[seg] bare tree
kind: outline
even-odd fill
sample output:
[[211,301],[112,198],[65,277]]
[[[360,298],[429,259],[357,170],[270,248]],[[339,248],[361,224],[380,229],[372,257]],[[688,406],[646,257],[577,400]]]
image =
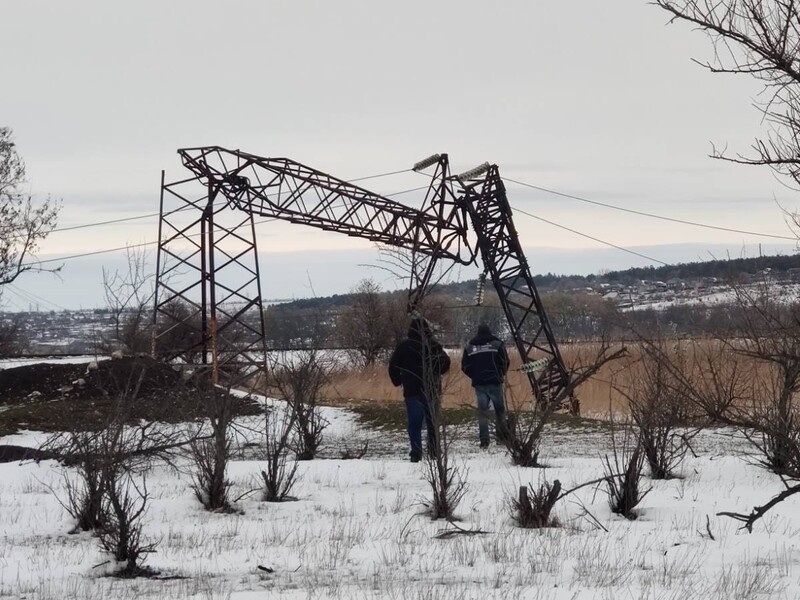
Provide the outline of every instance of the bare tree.
[[49,269],[36,264],[33,260],[40,244],[55,227],[59,210],[58,204],[48,199],[42,202],[35,202],[31,196],[23,192],[22,188],[26,181],[25,164],[17,152],[11,129],[7,127],[0,127],[0,286],[14,282],[23,272],[34,271],[43,271],[56,272],[58,268]]
[[800,20],[799,3],[794,0],[654,0],[654,4],[668,11],[673,19],[688,22],[708,35],[713,45],[713,59],[699,63],[714,73],[729,73],[750,75],[765,85],[759,107],[770,130],[765,139],[757,139],[753,144],[754,157],[729,156],[714,149],[713,157],[750,165],[766,165],[800,183],[800,78]]
[[370,366],[387,354],[394,340],[391,328],[387,326],[389,322],[389,306],[379,285],[371,279],[363,279],[351,292],[353,301],[342,312],[337,321],[337,334],[343,347],[350,349],[362,366]]
[[110,351],[120,348],[131,354],[149,352],[151,344],[151,305],[155,289],[154,282],[154,273],[147,273],[147,250],[130,247],[126,248],[127,269],[110,272],[103,267],[102,272],[104,293],[107,308],[111,311],[113,330],[113,338],[102,337],[103,351]]
[[786,487],[784,491],[750,513],[720,513],[740,520],[748,530],[775,505],[800,491],[800,422],[796,400],[800,385],[800,304],[783,305],[774,298],[774,288],[764,279],[759,285],[747,287],[733,283],[736,300],[730,329],[719,339],[693,344],[689,361],[678,361],[654,344],[647,344],[647,350],[668,369],[679,392],[705,414],[709,421],[736,427],[750,442],[759,463],[779,475]]
[[[18,316],[14,316],[0,321],[0,357],[5,356],[20,355],[28,346],[28,339],[22,318]],[[0,300],[3,298],[0,292]]]

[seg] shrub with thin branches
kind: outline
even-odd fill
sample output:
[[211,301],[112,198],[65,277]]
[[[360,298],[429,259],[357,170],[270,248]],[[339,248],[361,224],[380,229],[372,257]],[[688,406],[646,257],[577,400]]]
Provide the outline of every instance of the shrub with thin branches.
[[[292,499],[291,492],[297,481],[297,473],[298,465],[297,460],[289,460],[288,455],[294,424],[295,415],[289,406],[284,411],[274,408],[267,413],[266,417],[265,440],[266,468],[261,471],[263,483],[263,489],[262,500],[270,502],[280,502]],[[281,413],[280,417],[277,413]]]
[[507,422],[507,433],[504,442],[514,465],[526,467],[539,467],[539,453],[542,437],[545,427],[555,413],[566,405],[577,405],[575,398],[576,390],[599,371],[606,363],[619,359],[627,354],[626,348],[622,347],[612,352],[609,344],[604,339],[595,357],[590,361],[580,363],[570,371],[567,385],[559,392],[551,397],[538,398],[530,410],[525,410],[523,402],[515,401],[513,387],[506,386],[507,396],[510,400]]
[[199,428],[189,447],[189,455],[194,465],[194,489],[196,497],[207,510],[221,512],[228,512],[232,510],[228,494],[232,483],[226,477],[227,468],[231,455],[231,427],[234,416],[233,408],[235,399],[228,390],[220,390],[207,382],[198,392],[204,411],[207,416],[210,435],[204,435],[206,428]]
[[292,421],[297,435],[293,441],[298,460],[311,460],[316,457],[323,440],[323,433],[329,422],[322,416],[319,404],[322,389],[330,380],[335,368],[334,360],[316,348],[312,348],[273,358],[271,373],[271,383],[278,393],[288,404],[290,410],[294,413]]
[[125,565],[114,574],[123,577],[133,577],[151,573],[149,569],[141,566],[144,554],[154,551],[158,542],[148,542],[143,536],[143,521],[149,498],[144,475],[138,484],[129,472],[114,470],[105,474],[105,487],[103,499],[103,511],[107,518],[106,524],[97,532],[101,547],[112,556],[115,561]]
[[433,419],[436,435],[434,440],[428,440],[434,444],[425,457],[424,477],[431,489],[432,495],[431,499],[427,502],[428,511],[432,519],[453,519],[455,510],[463,498],[467,488],[467,469],[454,464],[451,453],[452,439],[452,428],[448,426],[441,411],[434,411]]
[[645,458],[643,450],[637,440],[633,440],[630,431],[626,429],[626,435],[621,445],[617,444],[612,434],[612,455],[603,457],[606,488],[609,506],[612,512],[623,516],[628,519],[632,520],[637,518],[636,508],[652,488],[643,488],[642,481]]
[[[653,479],[671,479],[689,451],[691,439],[700,429],[690,430],[687,426],[698,422],[699,416],[686,398],[681,386],[658,357],[667,354],[666,349],[657,354],[648,349],[654,345],[664,348],[665,342],[659,339],[646,346],[639,366],[638,377],[634,378],[630,387],[614,386],[627,400],[630,415],[635,425],[637,438]],[[676,363],[686,362],[679,341],[669,354]]]

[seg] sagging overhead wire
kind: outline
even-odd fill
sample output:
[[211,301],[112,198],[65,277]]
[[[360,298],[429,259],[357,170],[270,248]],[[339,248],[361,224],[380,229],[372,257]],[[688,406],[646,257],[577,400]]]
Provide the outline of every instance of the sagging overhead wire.
[[[159,213],[155,212],[114,219],[54,228],[48,234],[56,233],[81,229],[115,224],[157,217],[159,217]],[[412,171],[412,169],[404,169],[396,171],[387,172],[350,179],[346,183],[352,183],[406,173]],[[187,210],[193,208],[190,206],[178,208],[176,212]],[[418,191],[419,187],[414,189],[390,195],[398,195],[401,193],[407,193],[411,191]],[[221,206],[228,201],[221,201],[214,206]],[[279,194],[285,194],[292,193],[287,191]],[[24,238],[24,235],[19,235],[20,240]]]
[[[76,254],[58,258],[45,259],[23,264],[22,266],[30,266],[34,267],[43,264],[58,263],[80,258],[122,251],[129,249],[133,249],[147,247],[157,245],[159,241],[148,241],[139,243]],[[428,185],[399,191],[383,195],[386,197],[392,197],[423,190],[428,189]],[[257,225],[279,220],[278,218],[273,217],[254,222]],[[249,227],[249,223],[245,223],[234,228],[233,227],[232,231],[245,227]],[[200,233],[187,235],[186,237],[199,237]]]
[[777,234],[772,234],[714,225],[688,220],[627,208],[590,199],[558,191],[513,179],[503,176],[503,180],[525,187],[566,198],[602,207],[656,219],[687,225],[709,229],[755,236],[760,237],[786,240],[797,241],[797,237]]
[[[30,305],[30,304],[43,305],[51,309],[67,310],[66,308],[52,301],[20,288],[15,283],[5,284],[4,289],[15,295],[24,302]],[[18,308],[20,306],[15,303]]]
[[518,208],[513,211],[530,217],[580,236],[602,244],[653,262],[659,263],[664,266],[668,266],[670,264],[636,251],[626,248],[579,231],[549,220]]

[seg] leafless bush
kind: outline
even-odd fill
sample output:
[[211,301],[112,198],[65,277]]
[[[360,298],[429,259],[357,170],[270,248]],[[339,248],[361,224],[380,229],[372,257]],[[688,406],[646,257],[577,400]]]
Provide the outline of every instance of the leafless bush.
[[645,457],[642,448],[631,432],[629,427],[626,427],[626,434],[622,443],[618,444],[612,433],[612,456],[606,455],[604,459],[604,467],[606,490],[611,511],[632,520],[638,518],[635,509],[652,488],[643,488],[642,482]]
[[107,477],[122,472],[143,472],[156,459],[171,462],[174,457],[189,440],[185,431],[178,428],[164,428],[155,423],[128,424],[130,409],[136,401],[137,395],[147,371],[146,367],[134,364],[128,376],[108,384],[109,394],[116,398],[116,406],[105,427],[96,431],[81,430],[76,427],[69,431],[53,434],[41,445],[40,451],[57,458],[67,466],[76,468],[77,480],[64,474],[66,495],[58,500],[76,521],[75,530],[90,531],[104,529],[109,519],[103,508],[108,487]]
[[370,442],[369,439],[361,439],[352,441],[345,440],[339,454],[339,458],[343,460],[361,459],[366,455],[369,449]]
[[218,389],[209,382],[204,382],[198,393],[209,423],[210,435],[201,435],[202,427],[189,446],[189,455],[194,464],[194,489],[196,497],[207,510],[223,512],[232,511],[228,493],[232,482],[226,479],[227,466],[231,456],[231,426],[234,416],[234,399],[229,390]]
[[271,372],[271,382],[278,393],[287,403],[294,414],[292,419],[297,434],[294,443],[298,460],[311,460],[316,456],[323,439],[323,433],[329,422],[322,416],[318,402],[322,388],[328,383],[335,368],[334,359],[313,348],[273,358]]
[[467,487],[466,479],[468,471],[464,468],[454,464],[451,450],[453,430],[448,424],[441,410],[433,409],[433,422],[436,433],[435,439],[428,442],[434,445],[429,448],[424,465],[424,477],[431,489],[432,497],[427,503],[430,516],[434,519],[442,519],[453,520],[455,510],[463,498]]
[[[508,410],[507,419],[507,428],[508,434],[505,440],[506,447],[511,457],[512,464],[524,467],[540,467],[539,456],[543,430],[551,415],[535,409],[530,411],[514,410]],[[514,397],[511,393],[507,397]]]
[[99,457],[103,455],[100,451],[96,432],[71,432],[71,445],[84,458],[76,463],[78,476],[77,481],[73,481],[65,471],[64,480],[66,495],[63,499],[59,498],[59,502],[76,522],[75,531],[90,531],[103,529],[106,518],[103,508],[103,499],[104,485],[102,463]]
[[[687,360],[678,341],[668,353],[664,340],[658,339],[648,344],[639,363],[636,377],[631,379],[632,383],[629,387],[614,386],[627,401],[630,415],[635,425],[639,445],[648,464],[652,479],[672,479],[690,448],[690,440],[700,429],[689,430],[689,426],[698,423],[699,416],[683,392],[682,387],[658,357],[669,354],[676,364],[684,365]],[[656,354],[649,349],[656,345],[662,350]]]
[[106,524],[97,532],[101,547],[112,556],[117,563],[124,563],[124,567],[115,572],[115,576],[134,577],[152,572],[140,566],[144,554],[154,551],[157,542],[148,542],[142,537],[143,519],[146,512],[149,496],[146,484],[146,478],[142,476],[138,485],[130,472],[114,470],[104,476],[105,488],[103,498],[103,512],[106,517]]
[[531,485],[519,487],[518,497],[511,500],[512,516],[520,527],[529,528],[557,527],[559,523],[557,519],[551,516],[552,511],[556,503],[560,499],[561,485],[560,481],[555,479],[552,484],[544,480],[536,489]]
[[574,397],[577,389],[599,371],[607,363],[627,355],[626,347],[622,347],[612,352],[610,347],[604,340],[594,358],[588,362],[579,363],[569,374],[569,384],[555,396],[551,398],[545,398],[533,403],[531,410],[524,410],[519,401],[514,402],[514,389],[507,388],[507,397],[511,400],[508,412],[508,434],[505,439],[505,444],[514,465],[529,467],[539,467],[539,451],[544,428],[556,411],[560,409]]
[[[290,493],[297,481],[297,472],[298,464],[296,460],[289,461],[288,452],[294,427],[295,414],[288,405],[285,410],[272,409],[267,413],[265,433],[265,450],[267,465],[261,472],[264,487],[262,497],[263,501],[280,502],[291,499]],[[277,413],[281,413],[280,418]]]
[[466,480],[467,470],[453,463],[452,444],[455,431],[448,422],[446,414],[441,410],[442,384],[442,376],[449,368],[450,360],[442,347],[434,338],[428,323],[420,318],[416,318],[411,326],[418,329],[419,350],[421,354],[423,400],[427,402],[426,411],[430,418],[428,437],[428,449],[424,465],[424,476],[431,489],[432,497],[427,503],[430,516],[434,519],[444,518],[450,520],[454,519],[454,512],[466,492],[467,485]]
[[58,499],[71,516],[76,519],[76,530],[94,531],[103,550],[109,552],[116,563],[123,563],[114,575],[130,577],[150,573],[141,567],[142,555],[153,550],[156,544],[146,542],[142,535],[143,521],[149,497],[143,475],[137,484],[136,477],[148,468],[151,460],[157,457],[171,459],[171,452],[184,442],[171,433],[160,434],[149,425],[127,426],[119,418],[98,432],[69,432],[52,436],[45,446],[67,463],[77,465],[79,481],[73,482],[66,476],[66,498]]

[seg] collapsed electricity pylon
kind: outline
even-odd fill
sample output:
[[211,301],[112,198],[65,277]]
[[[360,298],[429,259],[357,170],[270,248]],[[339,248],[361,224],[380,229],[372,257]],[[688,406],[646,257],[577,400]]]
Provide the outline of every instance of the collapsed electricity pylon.
[[[423,206],[418,210],[285,158],[268,158],[214,146],[178,150],[184,166],[191,171],[192,177],[167,184],[162,176],[153,353],[161,358],[210,367],[214,381],[234,385],[265,367],[266,347],[254,217],[278,219],[363,238],[411,253],[408,310],[414,313],[431,287],[433,274],[442,260],[466,265],[475,263],[478,251],[494,285],[534,393],[540,404],[556,397],[568,385],[568,376],[516,233],[504,187],[496,166],[486,165],[459,175],[450,175],[447,155],[435,155],[413,166],[415,171],[434,170]],[[468,220],[476,236],[476,250],[469,242]]]

